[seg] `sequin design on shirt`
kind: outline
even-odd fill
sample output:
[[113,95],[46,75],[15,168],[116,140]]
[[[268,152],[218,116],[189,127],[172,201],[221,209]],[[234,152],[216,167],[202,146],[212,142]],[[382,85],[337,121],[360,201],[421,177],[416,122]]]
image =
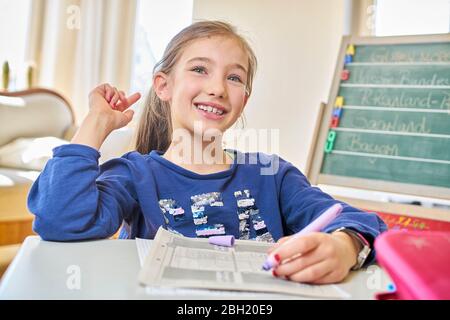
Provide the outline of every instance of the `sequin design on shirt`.
[[254,205],[254,199],[250,198],[250,194],[248,190],[242,191],[237,191],[233,193],[237,201],[239,225],[239,239],[248,240],[250,235],[250,224],[249,226],[250,212]]
[[216,207],[223,206],[223,202],[222,197],[220,192],[210,192],[191,196],[191,208],[193,216],[194,223],[196,227],[195,232],[198,237],[208,237],[214,235],[220,235],[225,234],[225,228],[223,224],[208,225],[208,216],[205,212],[207,206]]
[[274,242],[274,240],[259,212],[259,209],[256,207],[255,200],[251,195],[249,190],[245,188],[245,190],[233,192],[237,201],[239,224],[239,239],[248,240],[250,237],[250,222],[255,232],[255,237],[253,240],[269,242]]
[[174,216],[173,217],[174,221],[177,222],[185,219],[185,212],[183,208],[177,204],[175,200],[173,199],[163,199],[159,200],[159,206],[163,214],[166,225],[169,225],[169,221],[168,215]]

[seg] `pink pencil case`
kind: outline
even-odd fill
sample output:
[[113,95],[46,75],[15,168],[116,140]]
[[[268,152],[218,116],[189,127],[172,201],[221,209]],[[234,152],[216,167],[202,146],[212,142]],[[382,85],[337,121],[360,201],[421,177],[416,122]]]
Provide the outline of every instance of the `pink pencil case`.
[[376,240],[374,245],[377,253],[377,261],[381,266],[390,276],[396,288],[395,292],[377,294],[376,298],[382,300],[388,299],[409,300],[423,299],[426,300],[446,300],[450,299],[450,232],[430,231],[390,230],[380,235]]

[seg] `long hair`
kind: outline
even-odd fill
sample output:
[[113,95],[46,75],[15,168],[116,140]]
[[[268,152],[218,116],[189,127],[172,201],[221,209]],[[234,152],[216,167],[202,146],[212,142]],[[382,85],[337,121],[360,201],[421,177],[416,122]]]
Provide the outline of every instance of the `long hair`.
[[[201,21],[192,24],[181,31],[170,41],[165,50],[162,59],[157,63],[153,69],[153,76],[158,72],[162,72],[169,75],[175,66],[183,51],[193,40],[215,36],[224,36],[233,38],[237,40],[247,54],[248,58],[248,69],[246,91],[247,96],[250,96],[252,89],[252,84],[257,65],[257,60],[253,51],[245,39],[238,34],[233,26],[225,22],[217,21]],[[172,127],[169,103],[164,101],[160,100],[152,86],[148,95],[141,117],[136,137],[136,150],[142,154],[146,154],[153,150],[158,150],[164,152],[168,149],[172,139]]]

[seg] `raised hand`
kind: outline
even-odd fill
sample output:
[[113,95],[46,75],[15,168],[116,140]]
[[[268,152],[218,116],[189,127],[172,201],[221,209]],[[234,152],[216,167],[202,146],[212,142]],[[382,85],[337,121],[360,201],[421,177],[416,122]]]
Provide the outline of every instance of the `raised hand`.
[[128,97],[126,97],[125,93],[108,84],[102,84],[93,89],[89,95],[89,110],[88,114],[83,121],[80,127],[74,136],[71,142],[75,144],[83,144],[94,148],[98,150],[101,146],[106,138],[113,130],[121,128],[127,125],[132,119],[134,114],[133,110],[129,109],[132,105],[138,101],[141,97],[139,93],[135,93]]
[[125,126],[132,120],[134,113],[129,107],[130,107],[140,99],[140,93],[135,93],[127,98],[125,93],[108,84],[102,84],[93,89],[89,95],[89,105],[90,107],[89,114],[96,114],[100,115],[108,120],[109,128],[111,131]]

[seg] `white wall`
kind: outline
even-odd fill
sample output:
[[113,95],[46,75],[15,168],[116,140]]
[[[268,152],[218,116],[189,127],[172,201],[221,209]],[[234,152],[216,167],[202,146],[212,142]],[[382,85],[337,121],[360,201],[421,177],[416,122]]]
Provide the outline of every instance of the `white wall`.
[[[341,40],[343,34],[369,35],[371,31],[366,24],[367,7],[372,4],[374,0],[194,0],[193,20],[210,19],[218,19],[227,21],[235,25],[242,34],[251,40],[252,46],[259,60],[259,66],[254,84],[252,96],[246,108],[247,128],[265,129],[270,128],[280,129],[280,147],[277,153],[303,171],[307,161],[320,102],[327,102]],[[386,193],[320,185],[324,191],[336,195],[381,201],[406,202],[414,200],[450,205],[447,201]]]
[[234,24],[243,35],[249,38],[259,60],[259,66],[254,84],[253,93],[246,108],[247,128],[265,129],[272,128],[280,129],[280,139],[279,154],[303,170],[305,167],[320,102],[327,101],[340,43],[344,28],[344,0],[229,0],[194,0],[193,20],[210,19],[220,19]]

